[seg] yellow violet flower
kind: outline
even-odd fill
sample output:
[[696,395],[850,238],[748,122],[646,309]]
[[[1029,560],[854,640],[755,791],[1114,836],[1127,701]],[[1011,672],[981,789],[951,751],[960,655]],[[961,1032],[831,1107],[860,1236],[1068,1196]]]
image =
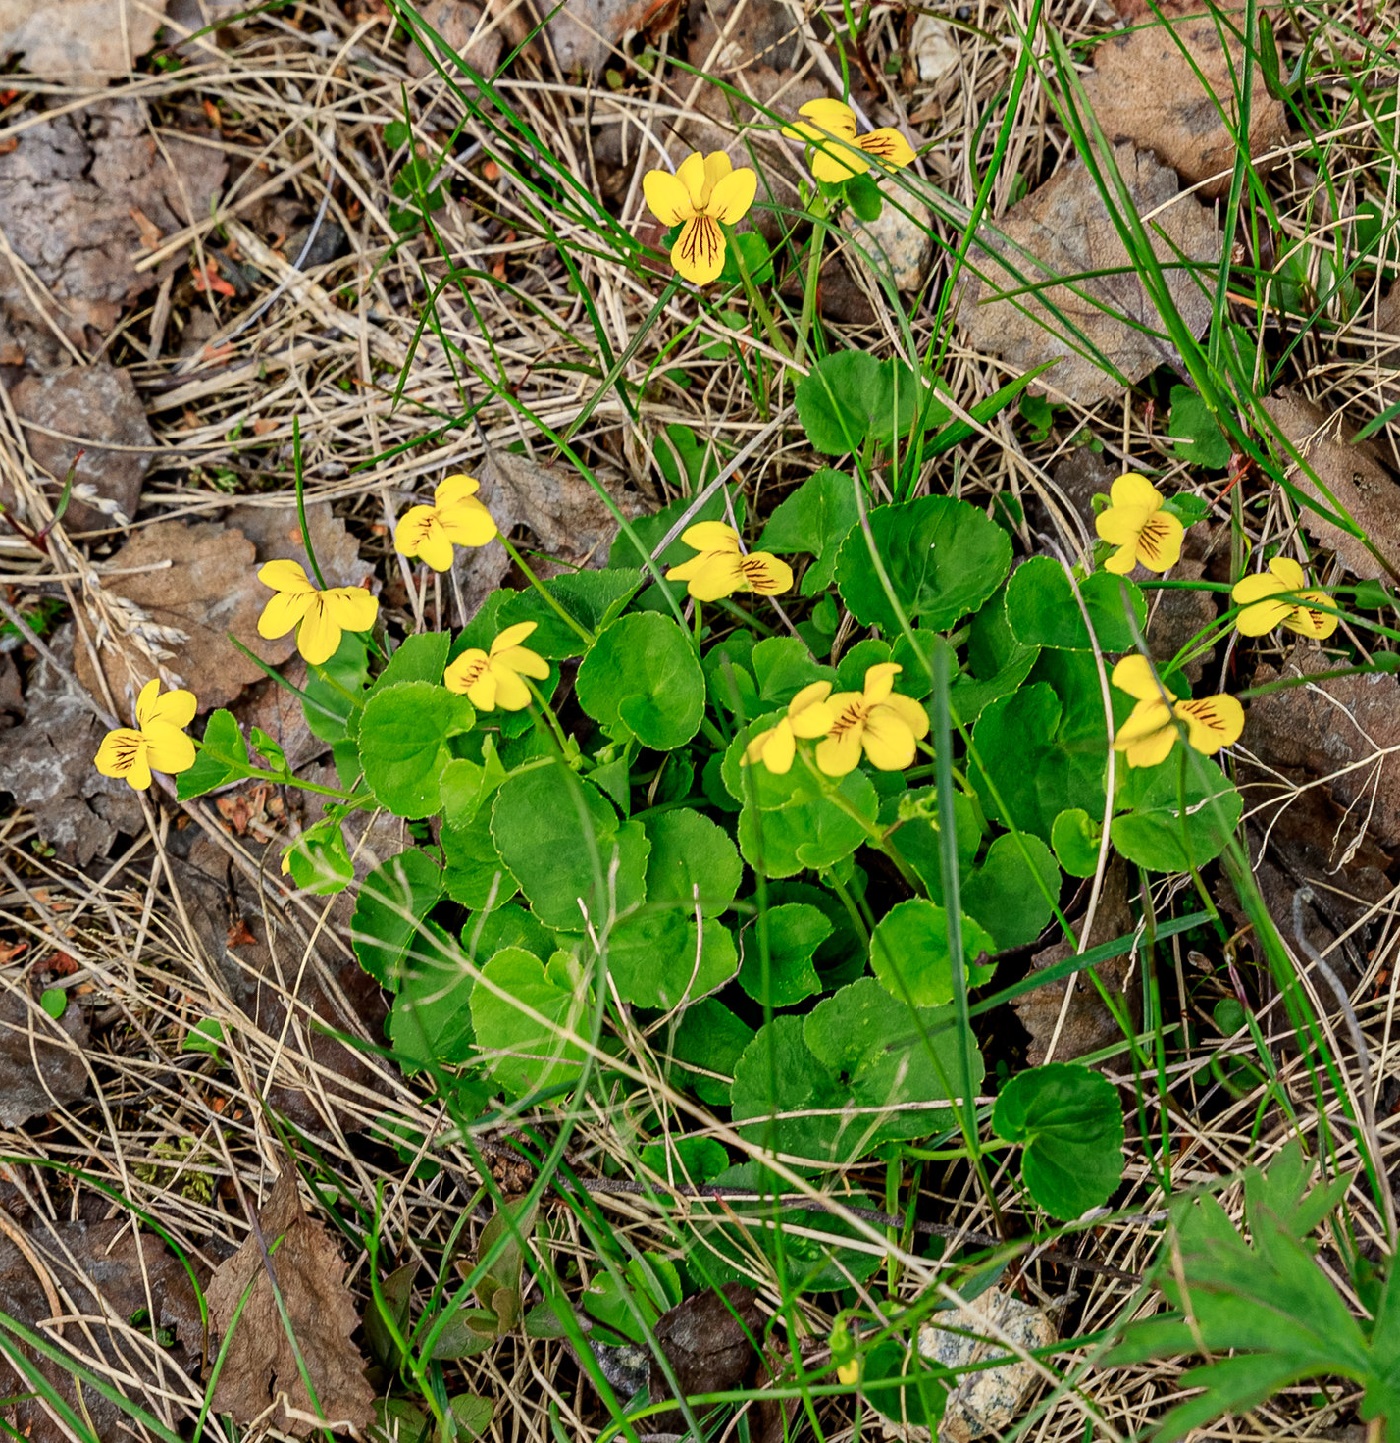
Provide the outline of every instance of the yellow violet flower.
[[852,147],[885,168],[908,166],[915,158],[915,152],[904,135],[895,128],[881,128],[859,135],[854,110],[843,102],[830,98],[820,98],[808,102],[799,108],[798,114],[809,118],[810,123],[797,123],[782,130],[783,136],[813,145],[811,171],[816,180],[831,183],[843,182],[865,172],[869,163],[853,153]]
[[1126,576],[1138,562],[1151,571],[1164,573],[1179,561],[1184,531],[1181,521],[1173,514],[1163,510],[1165,499],[1161,492],[1140,474],[1127,473],[1117,478],[1111,489],[1111,506],[1096,517],[1097,535],[1119,549],[1103,563],[1107,571]]
[[452,692],[465,695],[479,711],[491,711],[497,707],[509,711],[520,711],[529,705],[533,695],[521,678],[527,676],[541,681],[549,676],[549,665],[539,654],[520,644],[538,628],[536,622],[521,622],[500,632],[493,642],[489,653],[479,648],[468,648],[452,661],[445,670],[443,684]]
[[298,652],[311,665],[321,665],[335,654],[344,631],[363,632],[373,627],[380,603],[371,593],[355,586],[320,590],[311,582],[301,564],[285,558],[267,563],[258,571],[258,579],[277,593],[264,607],[257,624],[258,633],[266,639],[277,639],[299,626],[296,641]]
[[1330,599],[1324,593],[1306,590],[1307,580],[1301,565],[1293,559],[1280,556],[1270,560],[1268,572],[1245,577],[1232,588],[1232,599],[1244,607],[1234,623],[1242,635],[1253,637],[1264,635],[1280,625],[1293,632],[1320,640],[1329,637],[1336,629],[1338,617],[1328,611],[1317,610],[1305,603],[1311,602],[1331,606]]
[[153,770],[169,774],[179,773],[191,767],[197,759],[194,744],[183,730],[194,718],[197,706],[195,695],[185,690],[172,690],[161,698],[159,680],[152,680],[142,688],[135,705],[136,729],[116,728],[105,736],[94,759],[97,770],[104,776],[126,780],[133,789],[143,791],[151,786]]
[[742,552],[738,532],[726,523],[709,521],[692,525],[680,536],[683,542],[697,551],[697,556],[666,571],[666,580],[687,581],[689,594],[701,601],[711,601],[740,592],[776,595],[789,591],[793,584],[793,573],[787,563],[769,552]]
[[822,774],[841,778],[856,768],[862,752],[875,768],[888,771],[905,769],[915,760],[916,742],[929,732],[927,711],[914,700],[893,692],[893,678],[903,670],[897,663],[881,663],[867,668],[863,692],[836,693],[828,702],[837,714],[829,731],[816,747],[816,763]]
[[1244,727],[1244,711],[1238,699],[1224,694],[1180,701],[1163,687],[1146,657],[1136,652],[1120,659],[1112,674],[1113,685],[1137,700],[1132,712],[1116,733],[1114,749],[1125,753],[1129,767],[1155,766],[1167,757],[1179,736],[1177,722],[1186,723],[1188,745],[1208,756],[1238,741]]
[[497,535],[497,526],[487,507],[475,497],[480,483],[471,477],[459,473],[446,478],[436,487],[434,505],[421,504],[410,507],[397,522],[394,537],[396,551],[409,558],[419,558],[436,571],[445,572],[452,566],[454,545],[477,547],[485,545]]
[[760,760],[771,773],[785,774],[790,770],[796,753],[796,740],[823,737],[829,732],[836,719],[836,711],[828,701],[832,689],[830,681],[818,681],[800,690],[789,704],[786,715],[773,727],[767,729],[753,738],[745,752],[744,761],[750,764]]
[[738,223],[751,208],[756,191],[756,173],[749,167],[734,169],[727,154],[719,150],[705,155],[693,151],[674,173],[656,168],[644,175],[643,186],[647,206],[658,221],[668,227],[679,224],[683,227],[672,247],[670,260],[680,276],[698,285],[714,281],[723,268],[726,240],[720,225]]

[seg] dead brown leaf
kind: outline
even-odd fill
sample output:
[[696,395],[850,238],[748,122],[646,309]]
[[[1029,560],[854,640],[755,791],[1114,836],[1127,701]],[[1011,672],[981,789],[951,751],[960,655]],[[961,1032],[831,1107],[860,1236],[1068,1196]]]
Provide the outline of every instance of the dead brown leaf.
[[[216,1269],[206,1294],[212,1326],[228,1343],[212,1406],[243,1424],[262,1418],[274,1404],[273,1425],[302,1438],[309,1435],[322,1417],[333,1427],[363,1429],[374,1423],[374,1391],[363,1374],[367,1364],[350,1337],[360,1323],[353,1300],[343,1281],[346,1267],[333,1234],[304,1211],[298,1194],[296,1169],[288,1163],[254,1224],[257,1234],[248,1238],[235,1255]],[[273,1289],[273,1274],[286,1317],[316,1396],[309,1395]],[[246,1290],[249,1296],[234,1324]]]
[[[281,747],[294,773],[327,750],[327,744],[315,737],[307,726],[304,711],[297,696],[271,679],[266,679],[248,688],[232,708],[235,717],[249,736],[250,752],[258,753],[251,739],[251,728],[258,727]],[[292,687],[304,690],[308,675],[305,663],[299,656],[293,656],[282,669],[282,677]]]
[[[752,1386],[762,1381],[767,1374],[760,1349],[765,1321],[753,1289],[733,1281],[720,1290],[698,1293],[660,1317],[653,1333],[676,1379],[674,1390],[653,1357],[650,1368],[649,1393],[652,1403]],[[783,1436],[783,1406],[778,1400],[758,1399],[750,1414],[750,1431],[757,1443],[768,1443]],[[664,1432],[684,1431],[683,1417],[678,1411],[653,1419],[653,1427]]]
[[[210,201],[224,180],[228,166],[220,151],[166,133],[159,151],[135,101],[94,102],[76,113],[57,115],[24,132],[16,150],[0,156],[0,208],[9,244],[58,306],[45,306],[52,322],[83,345],[85,326],[105,335],[115,324],[123,307],[156,282],[154,272],[136,273],[130,254],[140,250],[140,232],[130,213],[133,206],[168,235],[209,213]],[[31,365],[51,365],[59,353],[48,327],[8,262],[0,263],[0,297],[7,312],[0,339],[29,353]],[[91,0],[113,23],[124,7],[134,24],[141,7]],[[33,8],[24,0],[10,0],[24,10]]]
[[0,979],[0,1128],[18,1127],[33,1117],[73,1103],[86,1094],[89,1078],[80,1053],[88,1042],[88,1027],[81,1007],[70,1005],[56,1022],[38,1004],[38,1000],[23,977]]
[[[131,603],[146,620],[140,624],[172,629],[159,642],[172,654],[168,668],[196,693],[201,711],[226,704],[265,673],[228,641],[229,632],[272,666],[292,655],[293,637],[268,642],[257,635],[256,621],[271,592],[257,580],[255,547],[239,530],[218,523],[169,520],[141,528],[112,560],[114,571],[171,563],[166,568],[109,577],[103,590]],[[138,670],[140,660],[128,660],[126,650],[109,640],[101,649],[102,666],[119,709],[127,708],[149,676]],[[77,677],[96,696],[97,680],[87,648],[78,648]]]
[[[429,27],[458,55],[465,66],[478,74],[490,75],[495,71],[507,40],[498,21],[484,14],[482,6],[474,0],[429,0],[418,8],[419,17],[425,27]],[[410,43],[406,68],[413,79],[421,79],[435,72],[435,61],[442,62],[431,40],[425,38],[429,51]],[[451,65],[444,66],[451,75]]]
[[[542,552],[571,566],[601,566],[618,525],[596,490],[574,470],[545,465],[529,457],[503,451],[491,451],[478,470],[481,498],[491,511],[502,534],[509,535],[521,526],[529,529]],[[511,562],[502,548],[495,546],[475,550],[459,549],[456,562],[468,615],[473,614],[507,574]],[[617,477],[595,471],[614,502],[629,519],[642,511],[641,498]]]
[[51,501],[57,503],[58,489],[78,452],[82,451],[75,474],[75,488],[90,488],[100,501],[85,501],[78,490],[62,521],[70,531],[96,530],[128,525],[136,513],[143,480],[152,463],[156,443],[128,372],[104,361],[91,366],[69,368],[46,375],[25,377],[10,393],[14,408],[24,427],[28,448],[35,462],[56,480],[50,488]]
[[153,47],[165,8],[165,0],[146,0],[142,4],[123,3],[119,0],[46,0],[40,5],[31,0],[0,0],[0,53],[21,55],[25,71],[41,78],[88,86],[130,73],[132,62]]
[[[1189,16],[1158,21],[1154,16],[1101,44],[1093,54],[1094,72],[1084,79],[1084,92],[1100,125],[1112,141],[1129,141],[1152,152],[1190,184],[1227,172],[1199,192],[1211,199],[1227,192],[1236,153],[1237,108],[1235,95],[1244,60],[1244,43],[1224,27],[1230,23],[1213,14],[1201,15],[1195,7]],[[1251,99],[1248,144],[1251,157],[1261,156],[1287,139],[1285,108],[1256,81]]]
[[[302,1057],[286,1054],[290,1065],[269,1093],[269,1103],[301,1127],[320,1136],[327,1127],[326,1106],[335,1107],[341,1128],[357,1127],[358,1116],[340,1105],[353,1088],[361,1094],[382,1084],[355,1041],[356,1037],[381,1038],[386,1009],[382,990],[351,956],[326,941],[308,954],[305,967],[288,973],[288,957],[302,958],[306,946],[275,901],[275,885],[270,878],[261,890],[231,863],[225,851],[214,841],[193,829],[170,834],[171,869],[194,934],[190,944],[200,948],[221,980],[226,998],[266,1037],[297,1036]],[[335,899],[345,910],[332,919],[338,927],[348,927],[352,894]],[[256,940],[229,953],[228,936],[247,930]],[[274,848],[265,856],[269,872],[275,869],[280,849]],[[384,856],[403,848],[401,833],[397,846],[384,845]],[[287,995],[295,988],[290,1027]],[[301,1081],[312,1069],[317,1073],[314,1083]],[[374,860],[356,859],[366,872]]]
[[[1045,1063],[1051,1041],[1060,1027],[1053,1054],[1056,1061],[1073,1060],[1122,1040],[1122,1031],[1087,975],[1076,975],[1063,1025],[1059,1026],[1068,981],[1050,982],[1012,1001],[1021,1025],[1032,1035],[1026,1058],[1031,1066]],[[1122,863],[1114,861],[1108,868],[1089,943],[1093,947],[1131,933],[1135,924],[1127,899],[1127,872]],[[1136,1024],[1142,1014],[1138,989],[1129,985],[1134,963],[1126,956],[1099,963],[1093,970],[1110,994],[1120,998]],[[1075,950],[1066,940],[1033,955],[1032,970],[1041,970],[1067,959]]]
[[[1339,413],[1331,415],[1299,393],[1285,388],[1264,400],[1263,405],[1281,432],[1300,453],[1307,467],[1289,462],[1286,476],[1299,490],[1356,522],[1392,567],[1400,567],[1400,489],[1382,461],[1380,450],[1369,441],[1353,442],[1354,430],[1344,423]],[[1364,543],[1308,508],[1300,508],[1302,525],[1320,544],[1331,549],[1346,568],[1359,578],[1377,580],[1391,576]],[[1319,480],[1335,500],[1329,501],[1317,485]],[[1288,454],[1280,447],[1280,458],[1288,462]]]
[[123,782],[101,776],[92,763],[105,729],[88,707],[72,677],[75,628],[66,624],[50,638],[49,647],[63,670],[57,670],[42,656],[35,662],[22,703],[23,724],[0,730],[0,788],[33,814],[40,836],[66,861],[85,867],[92,858],[105,855],[120,831],[135,836],[145,828],[137,795]]
[[[1046,386],[1088,406],[1122,389],[1095,357],[1095,352],[1133,384],[1158,366],[1178,359],[1152,302],[1137,275],[1089,171],[1076,160],[1011,209],[995,233],[985,225],[969,260],[981,277],[967,280],[957,315],[970,346],[1002,357],[1018,372],[1060,357],[1043,379]],[[1183,263],[1216,264],[1222,241],[1210,212],[1191,197],[1179,198],[1176,175],[1128,144],[1115,149],[1118,170],[1139,214],[1156,213],[1148,228],[1174,304],[1193,336],[1201,336],[1211,318],[1210,298]],[[998,293],[1015,291],[1014,298],[996,299]]]
[[[294,503],[283,502],[273,507],[244,503],[232,508],[224,515],[225,524],[235,528],[255,544],[257,565],[276,559],[294,559],[311,573]],[[358,586],[375,578],[375,567],[360,557],[358,543],[326,501],[307,503],[305,511],[317,560],[329,586]]]
[[[107,1199],[83,1198],[83,1217],[55,1224],[32,1212],[25,1219],[26,1250],[0,1232],[0,1290],[4,1311],[90,1368],[97,1353],[104,1375],[126,1377],[128,1393],[140,1399],[143,1389],[162,1390],[172,1387],[170,1373],[181,1368],[193,1374],[202,1355],[203,1338],[199,1307],[188,1273],[163,1242],[149,1234],[136,1232],[127,1216],[101,1220]],[[84,1386],[79,1397],[71,1371],[19,1344],[29,1360],[91,1429],[91,1436],[106,1443],[131,1438],[129,1417],[94,1388]],[[29,1443],[68,1443],[71,1435],[66,1425],[59,1423],[0,1354],[0,1415]],[[50,1323],[58,1290],[71,1301],[76,1316],[68,1316],[61,1331]],[[152,1335],[167,1328],[175,1332],[174,1346],[157,1348]],[[164,1379],[159,1379],[146,1360],[158,1352]],[[150,1321],[139,1326],[128,1321],[145,1312]],[[144,1334],[144,1344],[135,1345],[132,1334]],[[130,1381],[134,1371],[141,1387]]]
[[1260,666],[1251,683],[1256,686],[1283,678],[1308,677],[1307,683],[1255,698],[1249,706],[1243,740],[1247,748],[1273,769],[1298,768],[1325,779],[1331,795],[1351,812],[1340,830],[1345,840],[1366,832],[1386,848],[1400,844],[1400,686],[1393,675],[1353,675],[1327,679],[1334,665],[1320,650],[1299,644],[1290,651],[1281,668]]

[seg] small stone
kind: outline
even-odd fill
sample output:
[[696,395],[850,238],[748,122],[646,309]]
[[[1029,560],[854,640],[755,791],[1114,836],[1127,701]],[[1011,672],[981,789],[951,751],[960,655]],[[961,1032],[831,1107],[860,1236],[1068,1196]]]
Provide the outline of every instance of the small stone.
[[458,55],[463,65],[477,74],[492,75],[502,55],[504,37],[492,19],[484,17],[482,7],[473,0],[431,0],[421,8],[423,46],[410,44],[407,59],[408,73],[417,80],[435,73],[434,59],[438,59],[451,74],[451,66],[438,54],[429,55],[436,50],[428,32],[430,27]]
[[914,291],[921,285],[930,266],[932,255],[931,215],[924,203],[896,182],[888,181],[880,186],[884,201],[878,219],[869,223],[862,221],[848,208],[842,218],[843,225],[864,253],[862,259],[883,274],[892,274],[896,287],[902,291]]
[[949,1395],[938,1435],[942,1443],[969,1443],[984,1436],[1004,1434],[1042,1377],[1035,1365],[1016,1358],[994,1339],[977,1335],[991,1328],[1027,1352],[1053,1344],[1058,1338],[1057,1327],[1044,1310],[1026,1305],[1011,1293],[998,1288],[987,1291],[954,1314],[946,1315],[949,1325],[960,1330],[953,1333],[928,1322],[919,1329],[918,1353],[930,1362],[959,1371],[1002,1357],[1012,1357],[1007,1364],[965,1372]]
[[954,28],[946,22],[924,12],[915,19],[910,36],[909,53],[921,81],[926,82],[937,80],[957,67],[961,57]]

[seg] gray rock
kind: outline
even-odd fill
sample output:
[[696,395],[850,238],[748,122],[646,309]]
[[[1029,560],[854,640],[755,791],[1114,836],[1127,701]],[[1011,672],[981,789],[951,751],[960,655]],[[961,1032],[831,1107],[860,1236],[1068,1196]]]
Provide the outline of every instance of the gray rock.
[[[16,412],[25,427],[27,444],[34,460],[60,484],[81,448],[74,487],[92,487],[94,494],[92,501],[72,500],[63,522],[70,531],[105,529],[130,523],[137,509],[143,480],[152,463],[155,440],[128,372],[103,362],[88,367],[72,367],[43,376],[27,376],[10,393]],[[47,431],[59,432],[82,440],[62,440]],[[124,449],[106,449],[102,441]]]
[[887,276],[892,273],[896,287],[902,291],[914,291],[921,285],[928,271],[932,257],[931,217],[927,207],[895,181],[886,179],[880,186],[885,201],[875,222],[862,222],[849,208],[843,215],[843,225],[861,248],[865,262]]

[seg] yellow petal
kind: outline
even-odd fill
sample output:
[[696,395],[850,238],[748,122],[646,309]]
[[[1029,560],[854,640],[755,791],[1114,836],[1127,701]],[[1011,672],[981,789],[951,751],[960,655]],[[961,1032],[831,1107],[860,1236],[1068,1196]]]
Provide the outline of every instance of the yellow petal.
[[713,601],[747,587],[747,578],[742,568],[742,558],[732,553],[711,551],[667,572],[667,579],[687,580],[689,595],[701,601]]
[[703,155],[699,152],[693,152],[677,169],[676,178],[685,190],[693,214],[703,207],[706,190],[705,164]]
[[734,528],[725,523],[717,521],[703,521],[690,526],[680,537],[682,542],[698,551],[725,551],[736,555],[740,553],[739,534]]
[[476,498],[464,498],[445,507],[438,508],[438,521],[443,535],[449,542],[468,547],[478,547],[487,544],[498,534],[497,526],[489,510]]
[[883,701],[891,694],[895,677],[902,672],[902,665],[891,662],[869,666],[866,671],[863,686],[863,699],[865,703],[871,704]]
[[879,704],[870,709],[862,735],[864,753],[874,767],[885,771],[901,770],[912,764],[916,754],[915,738],[905,719],[897,709],[886,704]]
[[1120,507],[1116,505],[1100,513],[1095,519],[1095,529],[1100,538],[1116,546],[1136,546],[1141,531],[1153,513],[1144,507]]
[[840,183],[863,173],[866,167],[858,152],[854,152],[839,141],[833,140],[819,143],[814,150],[811,161],[811,172],[817,180],[828,183]]
[[152,710],[155,706],[160,687],[159,679],[152,679],[143,685],[135,704],[134,713],[138,728],[143,727],[150,718]]
[[518,711],[528,707],[533,699],[531,692],[525,682],[509,668],[503,665],[498,660],[489,668],[495,685],[494,704],[507,711]]
[[1283,601],[1265,601],[1246,606],[1235,619],[1236,628],[1243,636],[1256,637],[1265,635],[1276,627],[1286,623],[1291,615],[1297,608],[1291,603]]
[[796,745],[793,726],[785,719],[779,725],[763,734],[763,745],[758,749],[764,765],[774,774],[783,775],[790,771],[795,757]]
[[443,683],[448,690],[460,695],[466,695],[484,672],[489,662],[488,654],[480,648],[468,648],[456,657],[445,669]]
[[308,578],[304,569],[299,563],[289,559],[281,559],[266,563],[257,571],[258,579],[265,585],[280,593],[302,594],[312,592],[316,589]]
[[704,158],[704,177],[703,202],[710,213],[715,214],[713,200],[716,186],[725,178],[733,172],[732,162],[727,152],[721,150],[708,153]]
[[683,223],[695,213],[686,186],[674,175],[667,171],[658,169],[647,172],[643,180],[643,189],[648,208],[657,221],[667,227]]
[[715,279],[722,271],[726,241],[715,220],[705,215],[695,215],[686,221],[671,251],[671,260],[674,268],[682,277],[698,285],[707,284]]
[[778,595],[791,590],[794,580],[792,570],[786,562],[768,552],[755,552],[742,557],[739,564],[746,582],[745,589],[759,594]]
[[1269,570],[1272,575],[1281,585],[1281,589],[1296,593],[1302,592],[1307,585],[1307,579],[1302,567],[1295,559],[1284,556],[1276,556],[1269,562]]
[[1235,584],[1231,591],[1232,600],[1240,604],[1247,604],[1277,595],[1281,590],[1289,589],[1282,585],[1278,578],[1268,573],[1256,573],[1245,577]]
[[1164,503],[1164,496],[1147,478],[1137,473],[1125,473],[1114,481],[1111,488],[1111,499],[1114,507],[1139,508],[1149,514],[1158,511]]
[[418,558],[436,572],[443,573],[451,569],[454,556],[453,544],[440,524],[435,524],[421,542],[416,553]]
[[491,646],[491,656],[495,657],[505,650],[517,646],[537,630],[537,622],[527,621],[510,626],[499,632]]
[[177,727],[158,722],[143,728],[147,744],[146,754],[149,766],[155,770],[170,774],[181,772],[194,765],[196,754],[193,741]]
[[1329,596],[1314,592],[1302,592],[1302,596],[1306,602],[1316,603],[1329,610],[1319,610],[1315,606],[1303,605],[1296,606],[1283,623],[1286,628],[1298,634],[1322,640],[1331,636],[1337,627],[1339,619],[1330,609],[1334,604]]
[[1113,686],[1140,701],[1160,701],[1174,697],[1163,689],[1147,657],[1135,652],[1122,657],[1114,667],[1111,679]]
[[789,725],[785,717],[776,727],[768,728],[752,737],[745,751],[743,760],[745,764],[752,764],[762,759],[764,750],[775,732],[780,727]]
[[475,680],[466,690],[467,697],[478,711],[490,711],[495,709],[497,697],[497,677],[488,663],[481,671]]
[[1244,728],[1244,713],[1242,705],[1236,698],[1224,695],[1218,695],[1178,702],[1174,709],[1176,715],[1187,723],[1189,744],[1196,750],[1207,755],[1212,755],[1237,741]]
[[1148,517],[1141,530],[1136,547],[1137,560],[1148,569],[1160,573],[1168,570],[1179,561],[1184,534],[1184,529],[1179,519],[1171,513],[1163,511]]
[[1150,767],[1158,765],[1169,755],[1177,740],[1177,732],[1174,726],[1166,725],[1135,741],[1121,745],[1115,740],[1115,749],[1124,752],[1127,764],[1131,767]]
[[398,553],[411,558],[417,557],[424,542],[439,529],[436,507],[420,504],[410,507],[399,519],[395,528],[395,548]]
[[844,102],[828,97],[822,97],[807,102],[799,108],[798,114],[805,117],[820,130],[836,137],[853,140],[857,132],[857,123],[853,109]]
[[268,601],[258,619],[257,628],[259,635],[267,639],[276,639],[284,636],[299,624],[308,609],[316,599],[316,592],[311,591],[303,593],[291,593],[279,592]]
[[146,767],[146,781],[138,788],[143,790],[150,785],[149,769],[146,765],[144,757],[147,744],[142,732],[127,728],[119,728],[106,733],[94,759],[94,765],[101,775],[117,779],[130,779],[134,770],[140,767]]
[[824,735],[832,728],[837,712],[828,700],[831,690],[831,682],[819,681],[806,686],[790,701],[788,709],[788,719],[795,734],[806,739]]
[[735,224],[744,217],[752,206],[756,192],[756,174],[752,169],[745,167],[729,172],[715,184],[707,203],[707,213],[716,220],[728,224]]
[[857,137],[855,143],[858,148],[887,166],[904,167],[912,163],[916,157],[913,149],[904,135],[895,128],[881,128]]
[[529,676],[538,680],[548,679],[549,673],[549,663],[535,651],[523,646],[513,646],[500,653],[493,653],[493,662],[498,668],[502,668],[518,675]]
[[357,587],[342,587],[329,589],[323,595],[323,604],[330,618],[344,630],[359,632],[369,631],[373,627],[379,611],[379,600],[365,589]]
[[930,725],[927,712],[923,706],[913,699],[897,693],[891,693],[881,705],[895,711],[916,739],[920,739],[927,735]]
[[322,665],[334,655],[340,644],[342,629],[332,617],[323,597],[317,595],[312,601],[303,619],[297,635],[297,649],[309,665]]
[[815,758],[818,769],[825,775],[833,777],[845,776],[857,767],[861,753],[861,742],[864,729],[863,720],[847,727],[841,732],[824,738],[817,744]]
[[1128,576],[1136,566],[1136,552],[1135,539],[1123,544],[1103,562],[1104,570],[1116,575]]
[[160,697],[151,691],[154,686],[158,689],[158,683],[153,682],[144,687],[137,702],[136,715],[138,726],[144,729],[153,724],[164,724],[178,729],[189,725],[194,719],[197,709],[197,700],[194,694],[186,690],[175,689]]
[[459,473],[447,477],[436,487],[434,501],[435,507],[440,510],[457,504],[475,496],[480,487],[479,481],[465,474]]

